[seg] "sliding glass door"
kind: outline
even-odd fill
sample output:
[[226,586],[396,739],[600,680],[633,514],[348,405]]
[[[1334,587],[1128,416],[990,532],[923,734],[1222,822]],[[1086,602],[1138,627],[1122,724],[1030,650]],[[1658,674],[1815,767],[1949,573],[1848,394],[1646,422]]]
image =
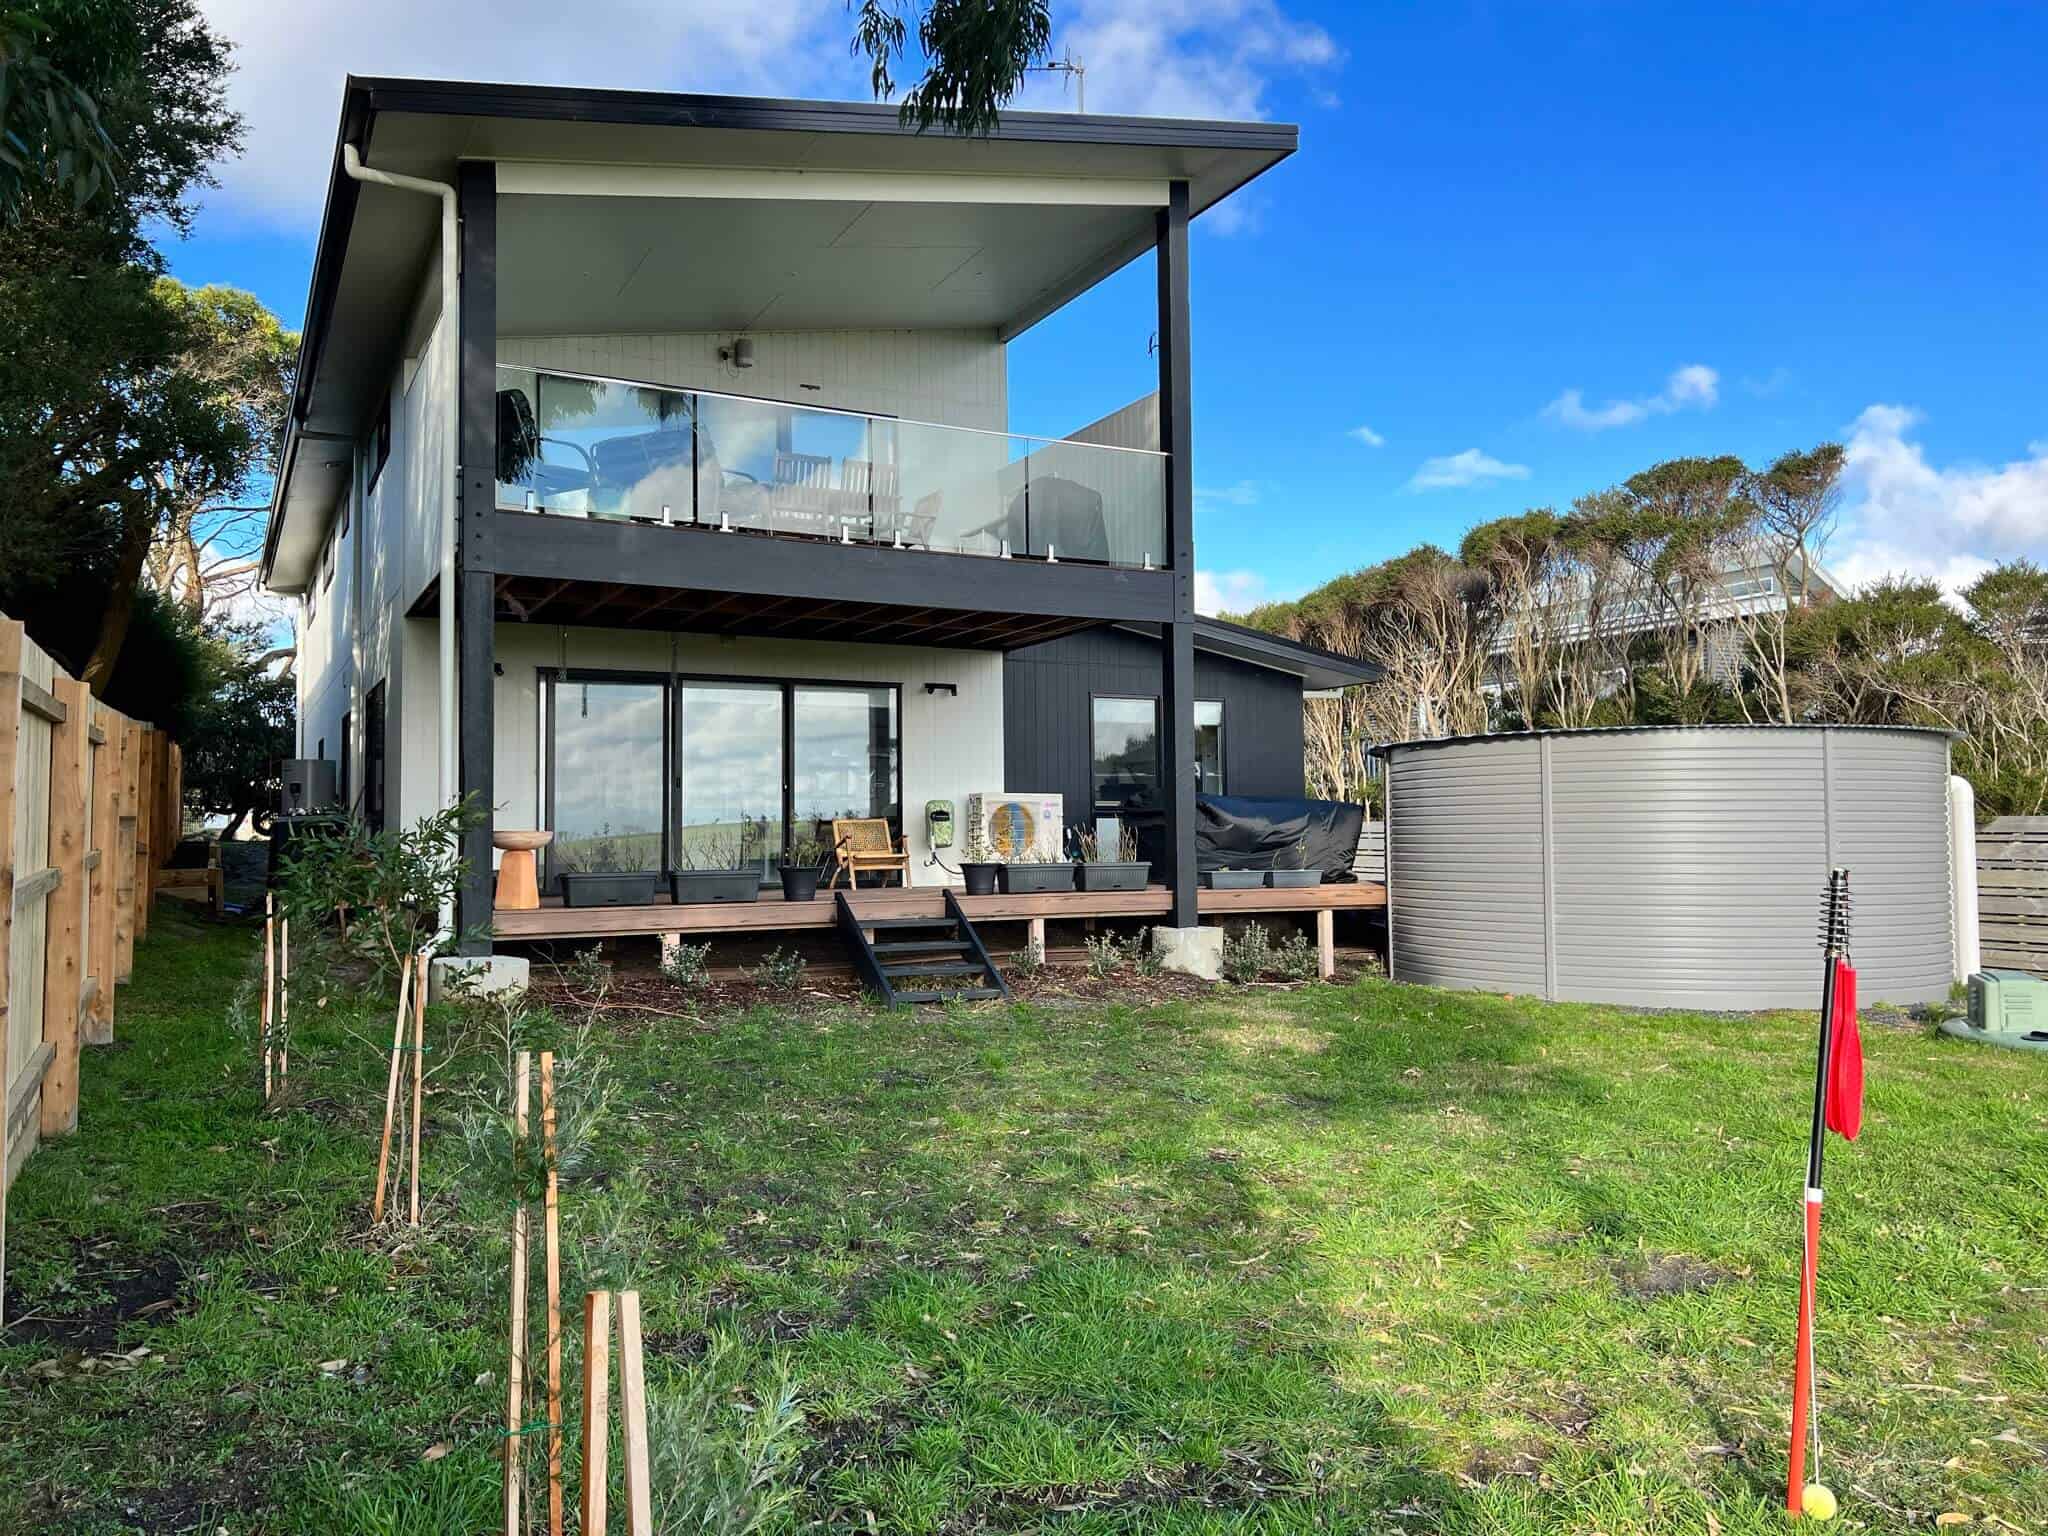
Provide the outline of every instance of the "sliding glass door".
[[659,871],[665,864],[664,748],[666,737],[666,691],[660,682],[628,681],[571,673],[548,689],[551,743],[548,784],[554,840],[548,851],[550,873]]
[[900,819],[897,801],[899,742],[896,689],[888,686],[860,687],[798,684],[791,689],[792,837],[830,844],[830,821],[837,818]]
[[542,736],[545,816],[557,835],[548,855],[550,872],[752,868],[768,883],[792,840],[815,840],[830,847],[832,819],[884,818],[900,836],[900,695],[896,686],[766,679],[704,678],[579,670],[544,674]]
[[778,683],[679,681],[676,686],[678,867],[690,868],[752,867],[769,880],[785,846],[784,687]]

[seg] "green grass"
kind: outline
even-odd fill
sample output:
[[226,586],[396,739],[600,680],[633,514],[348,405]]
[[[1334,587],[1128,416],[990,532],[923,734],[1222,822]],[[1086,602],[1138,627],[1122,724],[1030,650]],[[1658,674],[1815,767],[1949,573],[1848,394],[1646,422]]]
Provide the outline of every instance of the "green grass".
[[[573,1297],[590,1278],[637,1283],[646,1300],[652,1386],[675,1387],[721,1336],[744,1386],[786,1360],[805,1406],[793,1526],[822,1531],[1126,1533],[1778,1531],[1811,1042],[1803,1018],[1657,1017],[1364,983],[1290,991],[1224,989],[1199,1005],[963,1008],[896,1016],[849,1008],[610,1023],[582,1047],[608,1061],[610,1106],[564,1199]],[[490,1530],[497,1491],[505,1301],[504,1207],[451,1128],[457,1080],[483,1063],[452,1058],[429,1127],[427,1232],[370,1231],[366,1211],[383,1087],[377,1015],[358,999],[305,1008],[293,1075],[307,1102],[265,1115],[226,1009],[252,938],[163,912],[139,956],[114,1047],[87,1056],[80,1136],[45,1147],[22,1173],[10,1206],[8,1307],[102,1318],[96,1328],[0,1341],[0,1530],[422,1533]],[[1827,1478],[1860,1529],[1917,1530],[1956,1510],[1987,1531],[2048,1523],[2048,1062],[1876,1023],[1865,1028],[1872,1092],[1863,1141],[1831,1144],[1820,1349]],[[110,1275],[158,1266],[176,1303],[146,1316],[110,1317]],[[79,1372],[77,1356],[146,1348],[131,1367]],[[535,1025],[531,1042],[575,1049],[568,1026]]]

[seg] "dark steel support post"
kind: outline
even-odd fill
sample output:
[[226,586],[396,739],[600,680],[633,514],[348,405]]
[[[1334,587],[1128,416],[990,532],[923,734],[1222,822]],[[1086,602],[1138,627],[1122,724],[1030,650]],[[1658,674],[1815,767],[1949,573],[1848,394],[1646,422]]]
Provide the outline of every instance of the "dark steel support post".
[[496,460],[496,353],[497,337],[495,165],[464,162],[457,171],[460,235],[458,515],[457,571],[460,783],[465,800],[483,814],[461,836],[465,869],[458,895],[458,927],[463,954],[489,954],[493,899],[492,841],[494,796],[495,562],[493,544]]
[[1173,583],[1172,617],[1163,628],[1161,767],[1167,823],[1172,925],[1189,928],[1197,923],[1195,730],[1193,481],[1191,464],[1188,260],[1189,188],[1184,180],[1170,183],[1169,200],[1157,219],[1158,337],[1161,448],[1166,456],[1167,551]]

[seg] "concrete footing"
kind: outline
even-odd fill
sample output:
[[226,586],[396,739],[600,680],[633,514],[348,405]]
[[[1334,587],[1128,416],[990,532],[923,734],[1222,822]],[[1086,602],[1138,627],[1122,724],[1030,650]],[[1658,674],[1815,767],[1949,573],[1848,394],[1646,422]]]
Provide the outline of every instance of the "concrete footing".
[[429,1001],[439,1002],[452,991],[468,996],[493,996],[503,993],[523,993],[529,986],[529,962],[525,957],[500,954],[483,956],[438,956],[430,962],[429,983]]
[[1166,927],[1162,925],[1151,930],[1151,942],[1163,970],[1213,981],[1221,979],[1223,949],[1225,934],[1221,926]]

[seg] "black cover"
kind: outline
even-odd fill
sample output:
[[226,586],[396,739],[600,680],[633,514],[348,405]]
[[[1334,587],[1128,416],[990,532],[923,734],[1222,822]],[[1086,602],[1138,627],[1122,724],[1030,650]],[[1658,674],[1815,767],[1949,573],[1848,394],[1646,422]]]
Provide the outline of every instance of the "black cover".
[[[1353,866],[1363,823],[1364,807],[1353,803],[1318,800],[1198,795],[1196,811],[1196,851],[1198,872],[1207,873],[1222,869],[1316,868],[1323,871],[1325,882],[1354,882]],[[1306,841],[1305,858],[1296,854],[1296,845]]]

